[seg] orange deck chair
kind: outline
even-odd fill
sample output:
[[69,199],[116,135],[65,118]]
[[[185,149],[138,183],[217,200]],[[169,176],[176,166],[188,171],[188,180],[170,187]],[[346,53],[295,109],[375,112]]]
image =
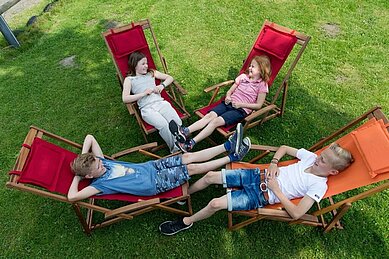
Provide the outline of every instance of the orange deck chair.
[[[246,130],[275,117],[283,115],[287,96],[288,84],[288,80],[292,72],[304,51],[310,39],[310,37],[302,33],[287,28],[265,20],[258,37],[254,43],[239,73],[240,74],[244,73],[250,64],[252,58],[257,55],[265,54],[270,58],[272,69],[272,74],[268,83],[269,87],[269,93],[263,106],[260,110],[254,111],[244,119],[243,123],[245,131]],[[201,118],[205,116],[207,112],[216,106],[225,99],[225,95],[215,102],[221,88],[226,86],[231,87],[235,80],[229,80],[204,89],[206,93],[213,91],[212,97],[206,106],[195,111],[195,114]],[[279,73],[284,64],[289,57],[292,49],[300,47],[296,55],[280,84],[271,98],[270,95],[270,89],[277,76],[281,77]],[[216,130],[226,138],[232,134],[236,125],[218,127]],[[281,104],[276,104],[279,98],[282,92]]]
[[[384,115],[380,108],[376,107],[362,115],[329,136],[320,141],[309,149],[318,154],[324,149],[324,145],[335,142],[351,151],[355,161],[350,167],[337,175],[328,177],[328,189],[322,201],[318,203],[316,209],[312,208],[309,213],[297,220],[293,220],[286,211],[282,209],[282,204],[277,204],[269,205],[264,208],[260,208],[256,210],[228,212],[228,229],[235,230],[262,219],[269,219],[289,222],[289,224],[302,224],[320,227],[324,228],[324,232],[328,232],[334,227],[342,229],[342,226],[339,221],[352,205],[352,203],[382,191],[389,188],[389,161],[388,157],[389,151],[389,125],[387,117]],[[270,164],[233,163],[230,168],[258,168],[263,169],[267,168]],[[253,145],[253,149],[265,151],[254,160],[260,158],[272,151],[276,151],[277,148],[267,146]],[[347,198],[339,198],[338,194],[347,194],[348,191],[359,189],[359,193]],[[233,221],[235,215],[247,216],[246,220],[235,223]],[[297,160],[280,162],[280,166],[287,165]],[[324,214],[329,214],[329,219],[325,220]],[[298,203],[301,199],[296,199],[292,202]],[[341,136],[344,132],[349,132],[345,135]],[[368,186],[370,188],[359,188]],[[359,123],[365,120],[363,124]]]
[[[71,171],[70,164],[77,155],[71,150],[81,150],[81,145],[36,127],[32,125],[23,143],[15,164],[13,170],[9,172],[10,176],[9,180],[6,184],[7,187],[36,194],[45,197],[53,199],[61,202],[70,203],[79,219],[85,233],[90,234],[92,230],[106,226],[125,219],[133,219],[134,217],[155,209],[160,209],[181,215],[192,215],[192,210],[190,197],[187,192],[188,187],[188,183],[169,191],[155,196],[145,197],[137,196],[126,194],[118,194],[95,196],[91,197],[88,201],[69,202],[67,198],[67,194],[74,175]],[[110,209],[97,204],[97,200],[113,200],[124,201],[126,205],[115,209]],[[147,151],[158,144],[154,142],[127,150],[127,153],[138,152],[155,157],[157,157]],[[187,211],[168,206],[178,201],[187,201]],[[101,222],[94,223],[93,211],[104,213],[104,218]],[[88,185],[90,181],[86,179],[80,182],[80,189]]]
[[[154,31],[149,20],[145,19],[131,24],[112,29],[103,33],[104,39],[113,60],[116,70],[120,86],[123,88],[123,83],[128,71],[128,56],[135,51],[140,51],[147,57],[149,69],[156,69],[164,73],[168,74],[168,70],[166,61],[159,48]],[[177,112],[180,118],[184,119],[190,116],[186,110],[183,101],[182,96],[188,92],[175,80],[172,84],[165,88],[161,93],[162,97],[170,103]],[[149,142],[146,136],[156,131],[154,127],[143,121],[135,102],[126,105],[130,114],[134,115],[142,131],[145,141]],[[152,38],[154,45],[152,49],[158,55],[162,68],[158,69],[156,64],[153,59],[150,48],[145,35],[144,31],[148,31]],[[156,84],[161,83],[157,79]]]

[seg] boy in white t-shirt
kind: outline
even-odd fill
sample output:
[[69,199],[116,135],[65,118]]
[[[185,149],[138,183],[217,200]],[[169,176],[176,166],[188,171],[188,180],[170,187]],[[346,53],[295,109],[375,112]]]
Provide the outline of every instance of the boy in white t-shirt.
[[[237,210],[249,210],[263,207],[269,204],[281,203],[292,218],[297,219],[304,215],[311,207],[315,201],[318,202],[322,199],[327,189],[327,177],[331,175],[335,175],[346,168],[353,162],[353,158],[350,152],[342,148],[338,144],[334,143],[321,152],[320,156],[304,149],[297,149],[286,146],[281,146],[275,154],[266,172],[262,172],[258,169],[240,169],[216,171],[209,172],[194,184],[190,186],[189,193],[192,194],[207,187],[211,184],[223,184],[223,186],[229,188],[238,187],[241,189],[229,191],[224,196],[211,200],[208,205],[192,216],[178,219],[174,221],[167,221],[161,224],[159,228],[162,233],[166,235],[173,235],[192,226],[194,222],[204,219],[209,217],[219,210],[226,209],[230,211]],[[298,158],[299,162],[283,167],[278,167],[278,162],[285,154]],[[291,199],[303,197],[300,202],[296,205],[290,201]]]

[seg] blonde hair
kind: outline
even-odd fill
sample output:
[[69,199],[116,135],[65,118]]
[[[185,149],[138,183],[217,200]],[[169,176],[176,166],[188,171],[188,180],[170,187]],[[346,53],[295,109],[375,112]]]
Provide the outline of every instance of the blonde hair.
[[78,155],[73,161],[70,166],[71,166],[71,169],[75,175],[84,177],[89,174],[90,174],[93,169],[92,166],[96,160],[96,157],[91,153],[83,153],[85,154]]
[[335,170],[341,171],[345,169],[352,164],[354,160],[352,154],[346,149],[342,148],[339,144],[335,143],[333,143],[328,147],[334,152],[335,156],[335,159],[332,161],[331,162],[332,165]]
[[258,64],[259,66],[261,79],[266,82],[267,82],[270,80],[271,72],[272,74],[271,63],[269,57],[265,55],[261,55],[259,56],[254,56],[252,60],[255,60]]

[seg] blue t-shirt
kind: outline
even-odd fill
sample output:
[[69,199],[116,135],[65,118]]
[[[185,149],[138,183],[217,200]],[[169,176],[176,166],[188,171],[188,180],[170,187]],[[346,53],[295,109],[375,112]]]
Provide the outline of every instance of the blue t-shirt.
[[141,196],[151,196],[157,194],[156,179],[156,171],[153,165],[153,161],[142,163],[134,163],[119,161],[113,161],[102,158],[98,158],[102,160],[103,165],[106,169],[106,172],[101,176],[93,180],[90,186],[92,186],[100,191],[99,195],[105,194],[124,193]]

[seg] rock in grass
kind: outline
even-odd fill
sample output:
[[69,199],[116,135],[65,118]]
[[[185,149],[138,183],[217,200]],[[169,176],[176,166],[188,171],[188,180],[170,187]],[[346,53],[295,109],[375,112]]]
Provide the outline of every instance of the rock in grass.
[[341,32],[339,25],[334,23],[327,23],[323,25],[322,24],[322,28],[325,32],[327,36],[331,37],[335,37],[340,34],[340,30]]

